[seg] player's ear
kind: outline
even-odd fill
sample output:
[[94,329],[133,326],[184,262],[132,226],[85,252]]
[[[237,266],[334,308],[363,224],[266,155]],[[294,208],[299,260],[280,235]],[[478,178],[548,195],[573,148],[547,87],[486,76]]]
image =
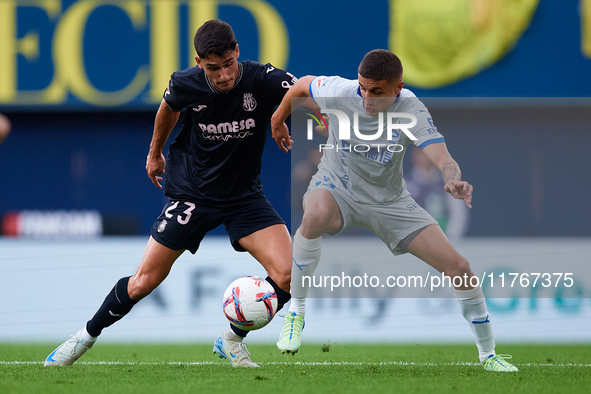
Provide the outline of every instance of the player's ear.
[[203,68],[201,64],[201,61],[199,57],[197,56],[193,57],[195,58],[196,63],[199,68]]
[[235,51],[237,59],[239,56],[239,52],[240,54],[238,43],[237,43],[235,47]]
[[396,94],[399,94],[402,89],[404,85],[404,81],[400,80],[397,85],[397,91],[398,93]]

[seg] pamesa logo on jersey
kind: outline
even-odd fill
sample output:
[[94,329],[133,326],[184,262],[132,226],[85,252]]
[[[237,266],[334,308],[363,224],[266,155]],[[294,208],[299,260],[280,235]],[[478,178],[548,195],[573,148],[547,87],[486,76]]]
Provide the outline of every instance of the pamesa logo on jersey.
[[254,134],[248,130],[255,128],[255,120],[251,118],[247,118],[239,121],[223,122],[216,124],[204,124],[200,123],[198,124],[202,131],[202,136],[207,139],[218,141],[227,141],[231,139],[240,139]]

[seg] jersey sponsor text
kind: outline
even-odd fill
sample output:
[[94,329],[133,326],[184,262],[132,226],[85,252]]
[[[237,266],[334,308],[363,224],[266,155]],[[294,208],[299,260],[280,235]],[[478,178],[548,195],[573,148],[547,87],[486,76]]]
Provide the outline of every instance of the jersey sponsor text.
[[199,122],[199,127],[201,128],[203,137],[210,140],[227,141],[231,139],[244,138],[253,134],[249,129],[255,128],[255,119],[249,118],[244,120],[228,122],[224,122],[217,124],[210,124],[206,125]]

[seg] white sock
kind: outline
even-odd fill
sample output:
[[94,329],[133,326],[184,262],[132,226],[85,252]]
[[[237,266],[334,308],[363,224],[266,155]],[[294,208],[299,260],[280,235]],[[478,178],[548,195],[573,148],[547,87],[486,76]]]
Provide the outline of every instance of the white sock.
[[81,336],[83,340],[83,341],[92,343],[96,341],[98,337],[91,336],[88,332],[85,325],[85,327],[81,330]]
[[305,298],[298,298],[292,297],[290,306],[289,311],[292,312],[297,315],[305,315]]
[[234,331],[230,328],[228,328],[222,333],[222,337],[227,340],[238,342],[241,342],[244,338],[240,336],[233,332]]
[[495,344],[492,326],[490,322],[485,300],[481,287],[477,287],[470,290],[453,290],[457,299],[462,313],[464,317],[470,325],[473,337],[479,352],[479,357],[481,362],[495,354]]
[[293,256],[291,290],[292,299],[289,310],[298,314],[305,315],[305,299],[308,293],[308,288],[302,285],[302,277],[313,275],[321,256],[322,237],[315,238],[310,240],[303,237],[298,229],[294,237],[293,250]]

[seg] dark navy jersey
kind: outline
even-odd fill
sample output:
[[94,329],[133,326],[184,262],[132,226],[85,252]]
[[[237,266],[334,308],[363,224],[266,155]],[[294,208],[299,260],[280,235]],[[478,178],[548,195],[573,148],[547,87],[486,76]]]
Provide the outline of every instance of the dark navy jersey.
[[225,201],[238,199],[259,193],[262,189],[260,181],[261,159],[271,115],[287,91],[297,79],[291,74],[275,68],[269,64],[263,65],[252,61],[238,62],[239,74],[233,88],[225,92],[218,92],[198,66],[174,73],[164,94],[164,98],[172,110],[179,111],[186,107],[182,128],[169,150],[165,172],[165,195],[173,199]]

